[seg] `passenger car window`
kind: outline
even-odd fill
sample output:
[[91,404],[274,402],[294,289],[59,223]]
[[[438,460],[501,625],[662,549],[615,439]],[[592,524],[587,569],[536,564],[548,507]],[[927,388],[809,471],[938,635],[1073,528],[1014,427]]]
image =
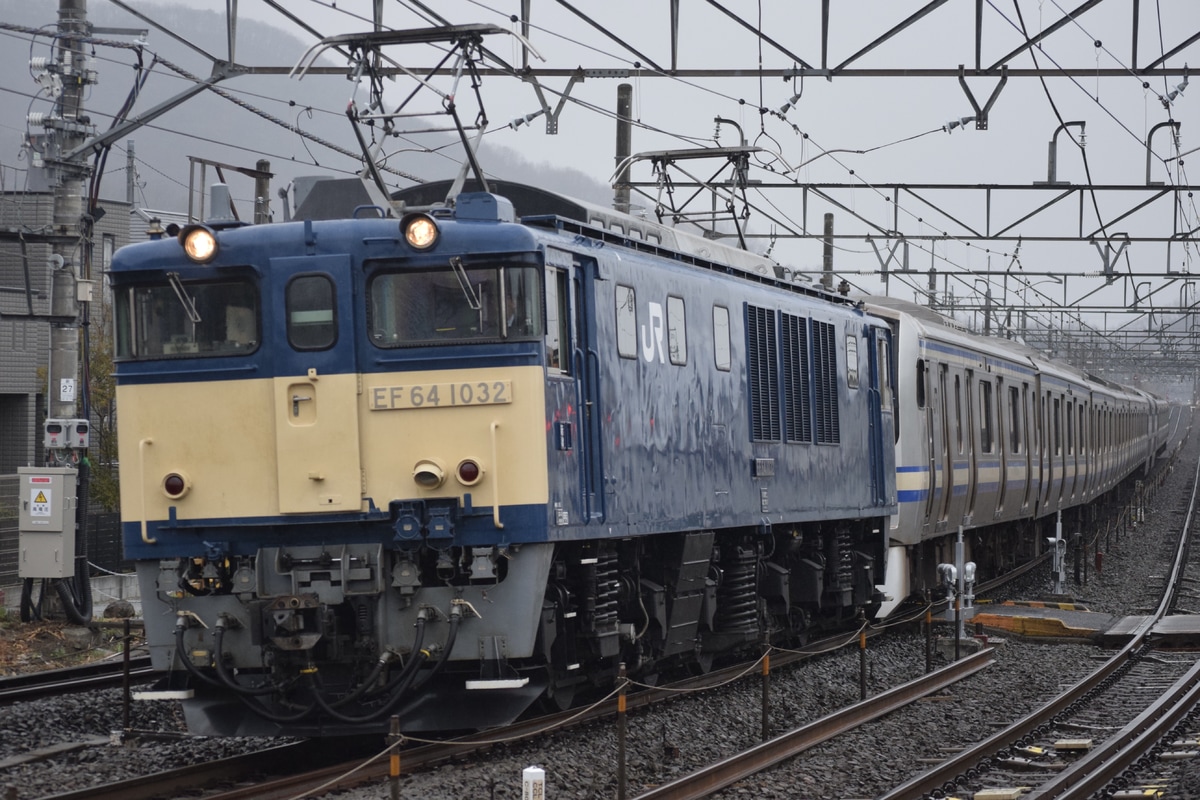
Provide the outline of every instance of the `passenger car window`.
[[981,442],[981,451],[985,453],[993,453],[993,446],[992,391],[992,384],[981,380],[980,384],[980,408],[981,418],[980,422]]
[[1021,404],[1020,395],[1017,387],[1013,386],[1009,388],[1009,400],[1010,422],[1009,428],[1010,444],[1010,452],[1016,454],[1021,452],[1021,444],[1022,438],[1021,434],[1020,417]]

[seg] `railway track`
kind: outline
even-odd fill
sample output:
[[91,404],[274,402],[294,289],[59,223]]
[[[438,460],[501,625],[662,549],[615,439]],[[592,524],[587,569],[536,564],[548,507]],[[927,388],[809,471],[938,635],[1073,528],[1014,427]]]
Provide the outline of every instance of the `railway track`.
[[[378,737],[371,746],[347,754],[339,761],[329,748],[306,751],[293,744],[105,785],[55,794],[56,800],[76,800],[82,798],[147,798],[169,795],[187,788],[227,786],[213,797],[232,800],[236,798],[291,797],[331,782],[331,790],[386,778],[388,770],[387,760],[364,765],[380,748]],[[24,676],[12,686],[12,699],[24,699],[89,687],[89,683],[77,683],[73,676],[94,681],[92,687],[121,684],[120,663],[78,671],[98,673],[90,677],[66,670]],[[651,706],[684,691],[695,691],[714,687],[757,671],[755,662],[735,665],[667,685],[644,689],[628,695],[627,709],[634,711]],[[535,737],[540,730],[556,730],[614,716],[615,701],[541,717],[492,734],[507,739]],[[490,740],[477,737],[458,741],[407,747],[403,753],[404,773],[411,774],[443,762],[491,748]],[[796,651],[772,651],[771,665],[774,670],[857,641],[857,634],[842,634],[815,641]],[[853,717],[845,717],[815,724],[804,736],[821,736],[812,740],[812,744],[834,734],[829,732]],[[147,680],[154,676],[147,659],[131,659],[131,678]],[[907,617],[897,614],[892,623],[916,622],[924,618],[926,608],[910,609]],[[994,587],[1016,578],[1041,563],[1035,561],[989,584]],[[868,714],[881,700],[874,698],[854,715]],[[865,634],[872,638],[885,632],[886,627],[867,628]],[[293,776],[298,763],[314,768]],[[968,661],[955,668],[973,671]],[[907,692],[921,692],[915,687],[908,687]]]
[[[90,787],[54,795],[44,800],[134,800],[158,797],[180,790],[222,784],[234,786],[205,794],[206,800],[267,800],[294,797],[320,788],[329,792],[387,778],[390,765],[382,753],[357,752],[331,764],[320,742],[310,741],[115,783],[102,787]],[[987,667],[993,660],[991,650],[985,650],[894,689],[868,699],[779,738],[811,746],[837,734],[872,721],[898,707],[938,691]],[[436,764],[488,750],[498,742],[530,737],[613,716],[613,704],[607,701],[582,710],[565,711],[514,724],[488,736],[472,736],[454,740],[407,747],[401,752],[405,773],[419,771]],[[627,697],[628,710],[643,709],[677,696],[679,692],[710,688],[746,674],[753,665],[742,664],[663,686],[644,689]],[[297,763],[314,764],[313,758],[322,761],[321,767],[290,776]],[[782,654],[779,660],[792,662],[803,657],[799,654]],[[764,744],[764,752],[778,751],[778,745]],[[284,777],[260,777],[277,773]]]
[[[370,745],[330,764],[328,757],[321,769],[286,778],[273,777],[294,772],[297,764],[316,765],[318,756],[333,757],[328,748],[304,751],[300,744],[268,749],[243,757],[232,758],[100,787],[96,786],[53,796],[58,800],[81,798],[135,798],[171,795],[201,786],[210,787],[203,796],[223,800],[246,798],[294,797],[323,786],[322,791],[347,788],[366,782],[378,783],[388,776],[388,761],[377,737]],[[849,709],[784,736],[754,757],[766,765],[789,757],[789,747],[803,749],[854,727],[856,715],[866,715],[855,724],[861,725],[891,709],[879,704],[875,713],[866,710],[877,703],[895,702],[895,708],[903,704],[904,693],[920,694],[914,687],[906,687],[903,693],[888,692],[871,700],[865,707]],[[477,753],[494,746],[491,740],[477,738],[407,747],[402,754],[404,775],[413,775],[440,763]],[[534,741],[539,729],[558,731],[565,727],[612,716],[615,703],[610,701],[582,711],[577,710],[526,722],[522,727],[492,732],[506,740],[527,737]],[[651,705],[681,689],[698,689],[724,683],[754,671],[753,664],[734,666],[656,690],[647,690],[628,696],[628,709],[635,710]],[[772,651],[772,667],[780,667],[858,638],[842,636],[810,644],[806,652]],[[750,763],[744,755],[725,761],[743,765]],[[994,585],[1016,577],[1021,573],[1010,573]],[[681,794],[677,796],[706,796],[712,789],[695,795]],[[1033,569],[1039,564],[1034,561],[1024,569]],[[924,617],[922,608],[912,619]],[[723,785],[738,778],[722,778]],[[676,796],[651,794],[645,797]]]
[[[1175,554],[1174,565],[1158,608],[1136,627],[1128,644],[1086,678],[1011,725],[877,798],[881,800],[913,800],[917,798],[967,796],[990,788],[999,797],[1044,798],[1083,800],[1117,780],[1131,783],[1131,766],[1150,763],[1149,754],[1171,739],[1172,730],[1192,712],[1200,701],[1200,655],[1161,654],[1148,641],[1155,624],[1174,609],[1188,559],[1189,535],[1200,479],[1199,462],[1186,515]],[[701,769],[639,796],[636,800],[700,800],[795,756],[815,743],[800,729]],[[827,738],[849,731],[834,724],[833,716],[819,722],[830,726]]]
[[[0,678],[0,704],[31,700],[36,698],[122,685],[125,674],[125,663],[120,660],[108,660],[74,667],[34,672]],[[129,659],[129,674],[131,682],[143,682],[154,678],[148,655]]]
[[[1200,466],[1198,462],[1187,512],[1179,538],[1174,561],[1159,606],[1134,629],[1128,644],[1088,677],[1032,713],[940,765],[883,795],[879,800],[905,800],[980,786],[1015,785],[1034,787],[1024,798],[1085,798],[1108,785],[1155,748],[1200,699],[1200,662],[1187,658],[1188,670],[1178,668],[1185,660],[1177,654],[1166,660],[1154,651],[1149,640],[1155,625],[1176,607],[1190,548],[1190,534],[1200,482]],[[1018,764],[1029,767],[1015,784],[1004,770]],[[1084,733],[1060,740],[1071,744],[1059,748],[1053,737],[1068,730]],[[1048,753],[1061,756],[1048,773],[1038,767],[1052,760]],[[1066,756],[1068,749],[1083,755]],[[1108,720],[1103,725],[1085,720]]]

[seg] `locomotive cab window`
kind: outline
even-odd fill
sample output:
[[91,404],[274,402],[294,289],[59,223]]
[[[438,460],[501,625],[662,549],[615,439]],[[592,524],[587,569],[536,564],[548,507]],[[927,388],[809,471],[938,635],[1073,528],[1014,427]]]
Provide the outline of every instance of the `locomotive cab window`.
[[368,287],[370,336],[377,346],[386,348],[436,344],[496,342],[542,338],[542,293],[539,269],[523,266],[467,265],[457,258],[452,263],[429,269],[380,272],[371,279]]
[[170,273],[165,284],[129,287],[114,292],[114,306],[116,337],[116,359],[147,359],[244,355],[257,350],[260,339],[261,316],[257,289],[250,279],[216,281],[199,283],[181,280],[177,273]]
[[332,279],[326,275],[302,275],[294,278],[288,283],[285,293],[287,332],[289,342],[295,350],[321,350],[331,348],[337,341],[335,290]]

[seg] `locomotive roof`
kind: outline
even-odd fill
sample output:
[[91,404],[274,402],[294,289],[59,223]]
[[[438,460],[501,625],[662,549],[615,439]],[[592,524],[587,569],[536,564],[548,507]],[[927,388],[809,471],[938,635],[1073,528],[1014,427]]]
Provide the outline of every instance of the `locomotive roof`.
[[[504,197],[512,204],[515,215],[523,224],[563,227],[561,220],[576,222],[584,235],[597,236],[615,244],[665,255],[664,251],[690,258],[693,262],[737,271],[749,277],[784,285],[796,291],[840,304],[853,304],[851,300],[813,285],[791,279],[796,274],[769,258],[648,219],[638,217],[527,184],[497,179],[488,180],[488,192]],[[372,203],[359,178],[323,179],[305,187],[303,198],[293,215],[295,219],[320,220],[346,219],[353,216],[355,208]],[[396,191],[390,196],[407,210],[430,210],[447,207],[447,198],[454,186],[454,180],[441,180],[419,184]],[[469,178],[459,190],[463,194],[482,191],[480,183]]]
[[[639,217],[525,184],[501,180],[490,180],[488,187],[489,192],[505,197],[513,203],[516,216],[526,223],[542,217],[560,217],[577,221],[594,228],[617,233],[633,241],[643,241],[703,259],[722,263],[742,271],[765,277],[775,277],[777,264],[774,260],[698,235],[664,225],[656,221]],[[424,208],[443,205],[453,181],[443,180],[418,185],[397,191],[391,197],[411,207]],[[474,180],[468,180],[463,187],[462,192],[482,191],[482,187]]]

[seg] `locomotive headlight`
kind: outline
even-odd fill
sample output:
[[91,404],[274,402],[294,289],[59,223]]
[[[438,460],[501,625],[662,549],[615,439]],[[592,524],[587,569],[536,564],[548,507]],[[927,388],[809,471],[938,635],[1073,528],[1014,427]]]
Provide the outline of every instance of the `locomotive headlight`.
[[405,239],[410,246],[418,250],[426,250],[433,246],[438,240],[440,232],[436,223],[431,217],[425,214],[411,214],[404,217],[401,222],[401,228]]
[[162,490],[167,497],[173,500],[177,500],[183,497],[191,488],[191,481],[185,473],[179,472],[171,472],[164,476],[162,483]]
[[218,249],[215,233],[208,227],[201,225],[188,225],[179,232],[179,239],[188,257],[196,263],[207,263],[216,257]]
[[416,464],[414,468],[413,477],[415,482],[424,489],[431,490],[439,488],[443,483],[445,479],[445,475],[443,470],[440,465],[430,460],[422,460]]
[[460,462],[455,473],[458,481],[465,486],[472,486],[479,482],[483,474],[483,470],[477,462],[471,459],[467,459]]

